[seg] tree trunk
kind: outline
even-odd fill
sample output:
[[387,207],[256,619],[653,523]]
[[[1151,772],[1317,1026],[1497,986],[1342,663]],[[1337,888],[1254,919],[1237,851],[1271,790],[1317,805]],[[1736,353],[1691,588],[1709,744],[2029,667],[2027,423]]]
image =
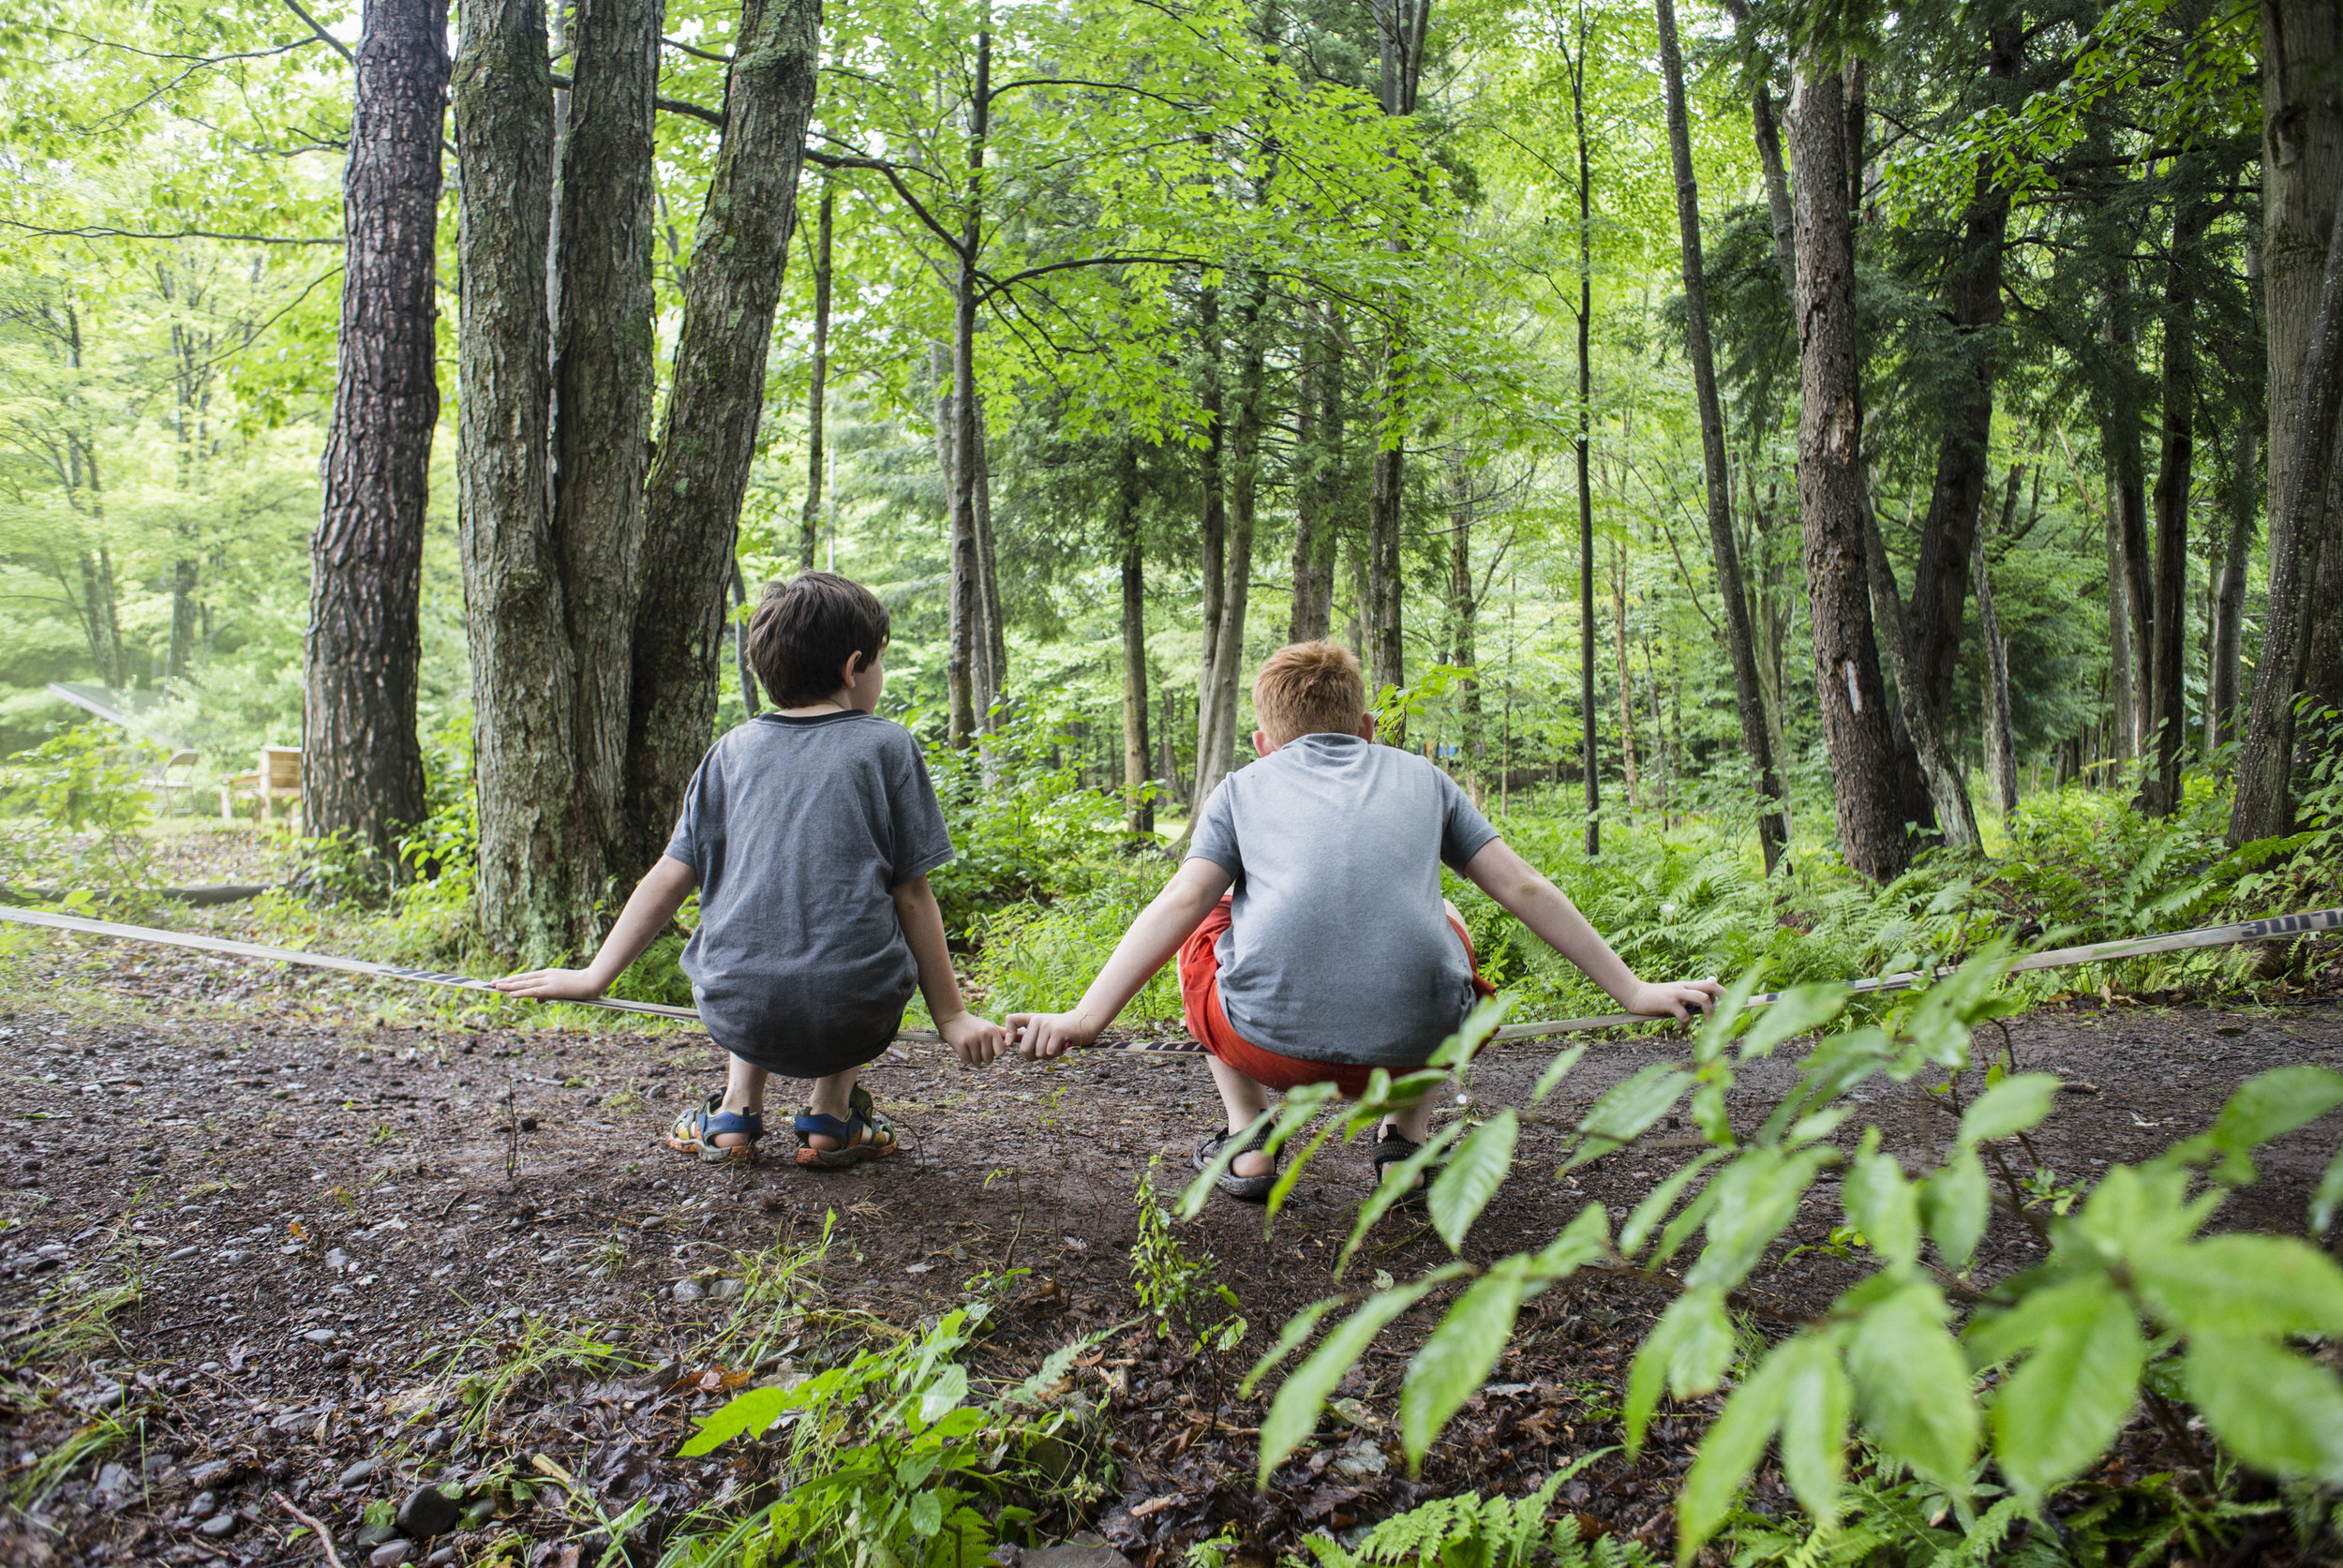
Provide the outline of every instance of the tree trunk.
[[1625,556],[1623,548],[1614,551],[1611,579],[1615,657],[1619,679],[1619,701],[1621,725],[1620,741],[1625,798],[1631,822],[1641,807],[1638,751],[1626,626]]
[[[1590,170],[1585,113],[1585,71],[1589,43],[1584,6],[1577,10],[1576,55],[1568,61],[1577,172],[1579,290],[1576,315],[1576,404],[1574,449],[1578,512],[1581,763],[1584,801],[1584,848],[1589,859],[1600,855],[1601,841],[1597,711],[1595,704],[1595,620],[1593,596],[1594,560],[1590,466],[1591,381],[1590,374],[1591,261],[1590,256]],[[1634,801],[1632,724],[1623,725],[1629,810],[1632,816]]]
[[979,575],[974,511],[977,436],[974,362],[978,261],[982,244],[982,175],[990,121],[992,39],[989,30],[977,34],[975,86],[970,101],[963,217],[954,282],[953,390],[953,460],[948,471],[948,517],[950,631],[947,663],[949,736],[952,745],[965,745],[977,725],[976,676],[982,587]]
[[2206,208],[2189,170],[2179,175],[2186,187],[2177,198],[2167,277],[2162,338],[2161,436],[2155,501],[2156,517],[2151,637],[2149,736],[2153,743],[2153,762],[2142,783],[2141,807],[2150,814],[2170,815],[2178,806],[2186,724],[2184,690],[2187,515],[2193,475],[2196,367],[2195,312]]
[[109,689],[121,689],[127,685],[118,614],[118,591],[109,548],[103,545],[82,552],[80,560],[86,635],[99,682]]
[[1464,682],[1457,701],[1462,732],[1461,748],[1468,783],[1477,797],[1482,758],[1482,682],[1477,669],[1476,636],[1478,599],[1471,558],[1473,512],[1470,476],[1460,453],[1450,461],[1451,515],[1448,583],[1450,623],[1449,663],[1454,667],[1474,671]]
[[1199,525],[1201,622],[1197,687],[1197,799],[1200,804],[1211,792],[1204,780],[1212,765],[1213,693],[1227,586],[1227,493],[1223,476],[1227,426],[1222,370],[1224,348],[1217,287],[1208,285],[1200,293],[1198,313],[1201,381],[1199,401],[1205,440],[1198,456],[1201,502]]
[[808,405],[808,489],[801,516],[798,559],[799,571],[813,571],[816,565],[825,483],[826,396],[828,363],[828,337],[832,301],[832,253],[835,193],[827,178],[822,181],[813,254],[813,338]]
[[628,769],[629,831],[635,862],[621,872],[621,880],[650,865],[664,845],[689,781],[710,740],[726,580],[732,566],[740,504],[755,452],[773,318],[782,280],[819,54],[820,0],[744,0],[725,96],[725,127],[683,288],[682,318],[663,431],[650,478],[643,597],[636,620]]
[[[1376,420],[1378,440],[1370,459],[1367,528],[1366,686],[1370,706],[1385,687],[1403,687],[1406,682],[1402,636],[1405,585],[1401,574],[1401,534],[1405,496],[1406,392],[1402,368],[1407,332],[1401,302],[1394,297],[1386,336]],[[1416,106],[1432,0],[1375,0],[1380,51],[1379,101],[1386,116],[1412,116]]]
[[736,560],[730,581],[733,608],[731,637],[744,712],[751,719],[757,717],[761,709],[757,681],[747,656],[745,638],[747,625],[745,583]]
[[2137,343],[2127,268],[2118,261],[2107,291],[2110,388],[2109,412],[2102,442],[2112,454],[2112,496],[2127,645],[2131,656],[2127,680],[2131,705],[2124,719],[2129,731],[2127,755],[2144,755],[2149,743],[2147,714],[2152,686],[2151,654],[2153,615],[2149,575],[2145,484],[2141,455],[2142,416],[2137,361]]
[[[1962,770],[1920,696],[1921,683],[1911,664],[1903,601],[1866,487],[1863,502],[1864,563],[1872,612],[1896,677],[1896,717],[1901,719],[1901,732],[1891,724],[1897,761],[1893,793],[1899,802],[1917,793],[1928,807],[1946,844],[1965,849],[1982,842]],[[1896,807],[1904,821],[1918,818],[1907,804]],[[1905,776],[1906,765],[1919,775],[1917,784]]]
[[973,496],[978,590],[976,681],[978,723],[987,731],[997,728],[1002,716],[997,709],[1007,684],[1005,634],[991,501],[988,412],[982,397],[977,399],[974,446],[977,469]]
[[2260,441],[2262,417],[2258,410],[2249,410],[2236,429],[2228,495],[2228,515],[2216,583],[2208,694],[2211,722],[2208,752],[2234,741],[2238,735],[2244,617],[2261,485]]
[[1136,453],[1126,440],[1119,464],[1117,537],[1122,541],[1121,596],[1123,779],[1128,832],[1135,838],[1154,831],[1154,812],[1146,791],[1150,753],[1143,560],[1138,515]]
[[2136,755],[2136,704],[2133,690],[2133,661],[2127,558],[2123,535],[2122,509],[2117,485],[2111,481],[2105,531],[2108,596],[2107,601],[2110,656],[2108,690],[2109,716],[2106,753],[2110,761],[2124,762]]
[[[1673,0],[1655,0],[1686,300],[1688,356],[1692,362],[1701,426],[1709,530],[1733,668],[1741,737],[1759,799],[1758,834],[1768,876],[1778,862],[1787,831],[1778,804],[1785,794],[1764,719],[1743,576],[1732,525],[1724,426],[1709,335],[1697,193],[1692,162],[1681,66]],[[1848,247],[1844,345],[1849,377],[1854,374],[1851,236],[1844,205],[1844,153],[1842,147],[1830,162],[1840,187],[1828,199],[1836,204],[1842,243]],[[1843,128],[1843,108],[1834,86],[1830,119],[1834,135]],[[1845,458],[1851,466],[1856,455],[1849,447]],[[1849,411],[1856,409],[1849,387]]]
[[554,112],[541,0],[470,0],[460,10],[453,109],[459,162],[459,547],[464,564],[480,842],[475,887],[481,922],[495,945],[528,963],[546,963],[590,941],[592,890],[577,873],[596,859],[589,803],[577,786],[579,685],[549,491],[550,393],[547,250],[552,211]]
[[[551,786],[550,799],[578,794],[589,829],[573,851],[579,863],[564,874],[589,903],[600,890],[608,864],[625,862],[623,796],[634,616],[644,542],[645,484],[656,373],[656,304],[653,291],[655,106],[663,20],[663,0],[573,0],[569,29],[575,65],[559,161],[559,248],[554,266],[552,532],[575,682],[573,760],[567,777],[505,779],[503,789]],[[583,948],[594,933],[581,929],[575,946]]]
[[[2003,263],[2009,213],[2009,194],[1995,182],[1991,159],[1980,157],[1948,303],[1958,365],[1939,441],[1931,501],[1925,519],[1908,608],[1909,662],[1920,682],[1920,696],[1940,736],[1946,725],[1962,638],[1963,614],[1981,504],[1987,485],[2001,321]],[[1996,103],[2007,99],[2021,65],[2022,36],[2013,23],[1989,29],[1987,55],[1988,97]]]
[[1817,687],[1830,764],[1839,838],[1848,865],[1875,882],[1890,879],[1909,864],[1912,845],[1895,799],[1895,754],[1873,625],[1864,539],[1868,506],[1860,465],[1861,411],[1857,357],[1852,222],[1848,207],[1843,88],[1837,69],[1811,44],[1800,61],[1793,157],[1801,176],[1794,192],[1801,374],[1798,481]]
[[1196,774],[1200,799],[1207,795],[1228,772],[1236,740],[1234,728],[1248,604],[1266,392],[1262,314],[1266,278],[1255,274],[1246,299],[1238,311],[1238,398],[1231,431],[1227,554],[1220,603],[1205,665],[1208,683],[1200,690],[1200,739]]
[[[398,829],[425,814],[424,769],[416,726],[420,575],[431,442],[440,407],[435,354],[437,212],[441,182],[440,148],[449,70],[442,0],[369,0],[357,55],[354,111],[344,178],[345,269],[336,396],[323,460],[321,517],[314,540],[303,729],[305,831],[319,836],[343,832],[387,859]],[[543,246],[534,256],[542,301]]]
[[[2002,637],[1991,591],[1985,531],[1980,526],[1973,550],[1973,566],[1979,620],[1979,632],[1986,657],[1986,707],[1988,770],[1999,810],[2006,820],[2019,804],[2007,649]],[[2013,511],[2022,467],[2012,464],[2004,509],[2004,534]]]
[[1303,362],[1297,401],[1297,455],[1292,485],[1295,513],[1295,534],[1291,566],[1292,593],[1288,633],[1288,642],[1323,640],[1330,629],[1336,537],[1336,508],[1339,500],[1343,426],[1340,344],[1331,322],[1321,329],[1313,321],[1304,333]]

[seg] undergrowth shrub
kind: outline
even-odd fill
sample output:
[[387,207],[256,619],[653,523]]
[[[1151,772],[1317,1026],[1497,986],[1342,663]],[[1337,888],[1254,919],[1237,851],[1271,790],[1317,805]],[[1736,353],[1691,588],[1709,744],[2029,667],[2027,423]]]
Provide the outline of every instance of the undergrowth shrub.
[[1083,890],[1094,864],[1110,862],[1121,841],[1118,801],[1082,785],[1076,769],[1064,759],[1059,724],[1044,716],[1013,717],[977,744],[960,751],[939,741],[929,745],[926,760],[952,836],[956,858],[929,875],[948,932],[968,934],[993,911],[1021,900]]
[[[974,978],[987,992],[987,1008],[996,1017],[1018,1011],[1059,1011],[1073,1007],[1123,934],[1176,868],[1167,858],[1153,856],[1112,862],[1096,870],[1093,886],[1046,903],[1026,902],[984,916],[975,931],[980,946]],[[1145,1023],[1178,1020],[1182,1011],[1174,964],[1165,964],[1120,1015],[1127,1022]]]
[[19,898],[37,898],[37,889],[144,908],[157,882],[147,828],[152,819],[154,797],[145,780],[168,754],[148,741],[122,738],[94,723],[58,730],[39,745],[13,754],[0,769],[0,885]]

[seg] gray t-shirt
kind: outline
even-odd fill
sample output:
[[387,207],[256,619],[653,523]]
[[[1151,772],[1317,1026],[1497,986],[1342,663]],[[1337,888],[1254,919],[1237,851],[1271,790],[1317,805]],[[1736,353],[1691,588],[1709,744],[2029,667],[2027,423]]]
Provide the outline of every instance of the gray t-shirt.
[[1350,736],[1320,733],[1303,736],[1227,777],[1197,814],[1188,855],[1209,859],[1234,874],[1232,925],[1217,943],[1219,997],[1228,1021],[1246,1040],[1266,1051],[1297,1058],[1398,1068],[1419,1066],[1470,1009],[1472,992],[1467,955],[1443,910],[1439,866],[1461,868],[1498,834],[1453,779],[1422,756]]
[[711,748],[694,777],[666,854],[697,874],[702,917],[680,959],[709,1033],[725,1050],[769,1070],[795,1077],[820,1077],[874,1059],[891,1040],[917,983],[917,966],[892,901],[891,891],[951,859],[954,849],[918,742],[894,722],[857,711],[795,718],[768,713],[724,734]]

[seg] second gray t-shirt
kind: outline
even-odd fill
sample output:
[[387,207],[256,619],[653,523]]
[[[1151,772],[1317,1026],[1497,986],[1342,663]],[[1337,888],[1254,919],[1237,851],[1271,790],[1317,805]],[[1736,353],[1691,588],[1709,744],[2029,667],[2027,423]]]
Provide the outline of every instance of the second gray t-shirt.
[[953,847],[918,743],[902,725],[858,710],[802,717],[766,714],[720,737],[693,778],[666,855],[694,868],[702,917],[680,959],[705,1025],[716,1043],[734,1054],[785,1076],[819,1078],[876,1058],[892,1038],[917,983],[917,964],[900,923],[891,891],[951,859]]
[[1424,757],[1352,736],[1322,733],[1302,736],[1226,778],[1197,814],[1188,852],[1230,870],[1235,879],[1231,928],[1216,944],[1221,1008],[1239,1036],[1265,1051],[1304,1059],[1400,1068],[1417,1067],[1458,1025],[1472,1003],[1470,964],[1442,906],[1440,866],[1460,869],[1498,834],[1454,780]]

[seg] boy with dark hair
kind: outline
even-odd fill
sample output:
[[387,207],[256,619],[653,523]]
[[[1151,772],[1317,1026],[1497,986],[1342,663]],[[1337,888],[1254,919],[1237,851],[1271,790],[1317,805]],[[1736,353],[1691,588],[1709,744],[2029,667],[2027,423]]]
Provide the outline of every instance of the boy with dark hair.
[[894,1038],[916,981],[945,1041],[969,1065],[992,1061],[1007,1045],[1002,1028],[966,1010],[947,951],[943,921],[926,876],[954,854],[918,743],[901,725],[873,716],[884,685],[889,614],[866,588],[830,573],[810,572],[768,586],[745,635],[749,661],[777,709],[721,736],[694,774],[667,852],[643,879],[588,968],[537,970],[498,982],[506,992],[557,1000],[599,996],[668,923],[695,886],[701,893],[700,920],[680,959],[708,1033],[731,1054],[725,1089],[678,1118],[668,1143],[707,1161],[754,1159],[769,1073],[813,1080],[808,1108],[794,1118],[798,1165],[827,1171],[892,1155],[896,1135],[858,1078]]
[[[1334,643],[1289,645],[1266,661],[1253,687],[1259,761],[1228,776],[1198,811],[1185,864],[1133,924],[1071,1013],[1010,1016],[1007,1027],[1022,1052],[1044,1058],[1090,1042],[1175,951],[1187,1030],[1204,1046],[1228,1122],[1196,1150],[1199,1170],[1261,1118],[1269,1091],[1327,1081],[1355,1098],[1377,1066],[1397,1074],[1422,1068],[1488,987],[1478,976],[1461,917],[1440,895],[1441,863],[1473,882],[1634,1013],[1684,1018],[1720,993],[1714,980],[1660,984],[1640,981],[1562,893],[1504,844],[1454,780],[1424,757],[1376,744],[1357,659]],[[1378,1172],[1415,1153],[1427,1136],[1435,1097],[1428,1096],[1381,1124],[1369,1156]],[[1269,1196],[1276,1172],[1255,1135],[1219,1184],[1232,1195],[1258,1202]]]

